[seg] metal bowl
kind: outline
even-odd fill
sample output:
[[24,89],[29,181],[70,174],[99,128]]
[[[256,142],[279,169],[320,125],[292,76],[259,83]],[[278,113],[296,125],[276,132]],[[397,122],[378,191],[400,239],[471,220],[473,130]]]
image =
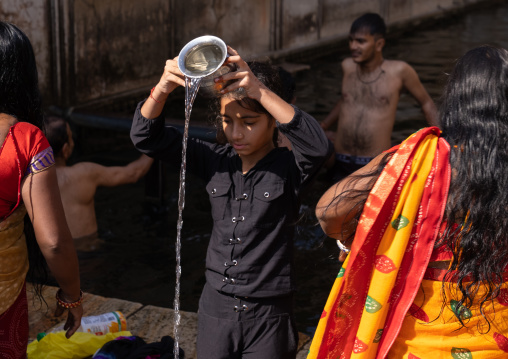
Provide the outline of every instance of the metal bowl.
[[183,47],[178,56],[178,66],[181,72],[186,76],[190,78],[201,78],[209,75],[215,72],[222,66],[227,56],[227,47],[223,40],[217,37],[209,35],[205,35],[192,40]]

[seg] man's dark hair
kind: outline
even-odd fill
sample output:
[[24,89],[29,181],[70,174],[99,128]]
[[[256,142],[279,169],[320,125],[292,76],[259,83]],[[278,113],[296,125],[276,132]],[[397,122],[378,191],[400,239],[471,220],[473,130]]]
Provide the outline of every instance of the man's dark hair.
[[351,25],[350,34],[354,34],[363,30],[368,30],[370,34],[374,36],[376,35],[385,38],[386,36],[386,27],[385,23],[383,19],[379,14],[373,13],[366,13],[355,20]]
[[66,122],[63,118],[51,116],[46,118],[46,136],[53,150],[55,156],[57,156],[61,151],[65,143],[69,141],[67,130]]

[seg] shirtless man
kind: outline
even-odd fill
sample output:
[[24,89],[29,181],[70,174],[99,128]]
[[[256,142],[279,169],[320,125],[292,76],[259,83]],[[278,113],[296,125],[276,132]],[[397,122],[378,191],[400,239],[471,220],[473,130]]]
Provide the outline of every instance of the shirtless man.
[[55,117],[48,117],[46,127],[46,136],[54,152],[58,182],[66,219],[77,249],[83,251],[89,251],[97,248],[102,243],[97,234],[98,229],[94,204],[94,197],[98,186],[111,187],[136,182],[147,173],[153,163],[153,159],[144,155],[125,166],[113,166],[109,167],[91,162],[80,162],[70,166],[66,164],[73,151],[74,145],[72,134],[69,124],[61,118]]
[[401,61],[384,59],[382,53],[385,42],[386,27],[384,21],[378,14],[368,13],[355,20],[351,27],[349,38],[351,57],[345,59],[342,63],[343,78],[342,85],[342,97],[330,113],[321,124],[326,132],[332,124],[338,121],[334,142],[336,154],[332,172],[333,180],[338,181],[365,165],[375,156],[391,147],[391,136],[395,120],[395,116],[401,92],[406,89],[419,103],[423,111],[426,121],[433,126],[437,125],[437,111],[434,103],[421,83],[415,70],[405,62]]

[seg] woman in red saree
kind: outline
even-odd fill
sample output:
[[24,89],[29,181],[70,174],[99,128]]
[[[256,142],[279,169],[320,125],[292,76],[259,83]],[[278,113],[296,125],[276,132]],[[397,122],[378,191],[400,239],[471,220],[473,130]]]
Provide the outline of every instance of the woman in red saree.
[[440,115],[441,130],[436,127],[422,129],[394,148],[379,156],[367,166],[330,188],[318,202],[316,213],[326,235],[345,242],[339,246],[349,252],[337,277],[316,330],[308,358],[508,358],[508,109],[508,51],[484,45],[470,51],[460,58],[450,76],[444,92]]
[[[0,209],[0,353],[2,358],[14,359],[25,358],[28,341],[28,309],[25,287],[26,275],[32,270],[36,270],[37,256],[32,256],[32,252],[42,254],[52,274],[61,287],[57,296],[58,307],[55,314],[62,315],[65,309],[69,309],[66,325],[68,338],[79,328],[83,310],[77,257],[61,204],[51,148],[43,134],[43,119],[35,59],[31,45],[25,34],[12,24],[0,22]],[[30,221],[24,220],[27,214]]]

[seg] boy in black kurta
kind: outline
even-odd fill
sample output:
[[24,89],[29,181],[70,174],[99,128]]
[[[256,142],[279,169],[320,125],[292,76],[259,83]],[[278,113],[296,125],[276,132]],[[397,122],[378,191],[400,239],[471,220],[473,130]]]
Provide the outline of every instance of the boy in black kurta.
[[[206,259],[206,284],[199,303],[198,358],[294,358],[296,354],[297,336],[292,315],[292,294],[295,288],[292,268],[294,225],[298,218],[301,192],[320,168],[329,153],[328,141],[318,122],[308,114],[285,102],[272,90],[279,91],[280,85],[277,70],[267,65],[256,64],[252,70],[233,49],[229,48],[231,55],[227,61],[236,64],[238,70],[223,76],[218,81],[237,80],[226,88],[220,100],[220,134],[227,140],[227,144],[214,144],[190,138],[187,149],[187,170],[205,180],[211,204],[214,224]],[[162,79],[147,100],[139,104],[134,116],[131,137],[135,145],[141,152],[179,166],[182,152],[182,135],[174,128],[165,126],[161,111],[168,94],[178,85],[184,85],[183,76],[178,69],[175,60],[168,60]],[[279,129],[291,143],[292,150],[277,147],[273,140]]]

